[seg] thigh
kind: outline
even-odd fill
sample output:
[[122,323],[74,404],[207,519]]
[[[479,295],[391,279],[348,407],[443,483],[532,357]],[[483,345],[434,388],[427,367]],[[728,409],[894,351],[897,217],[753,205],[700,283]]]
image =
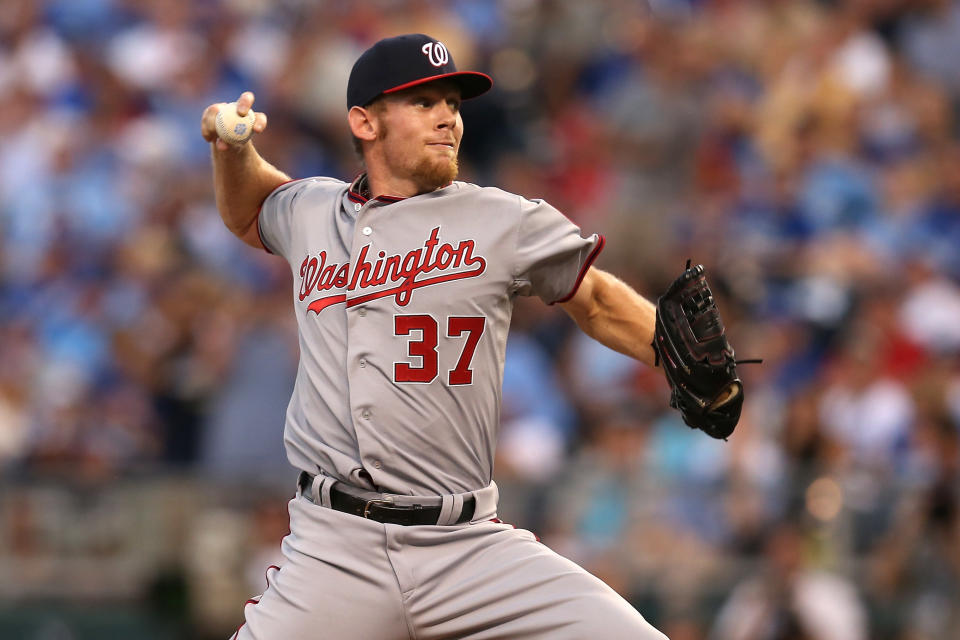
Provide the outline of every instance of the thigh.
[[408,598],[409,613],[420,640],[463,639],[478,640],[511,639],[578,640],[594,637],[610,640],[666,640],[665,636],[648,623],[636,610],[610,587],[571,561],[557,554],[536,540],[530,532],[495,523],[482,523],[465,528],[441,544],[411,545],[412,553],[419,557],[409,558],[414,573],[419,572],[416,589]]
[[262,595],[247,602],[244,609],[245,622],[234,637],[238,640],[301,640],[360,638],[375,640],[405,640],[410,637],[396,578],[386,552],[382,525],[318,506],[296,497],[290,504],[291,533],[282,542],[284,561],[281,567],[268,570],[268,587]]

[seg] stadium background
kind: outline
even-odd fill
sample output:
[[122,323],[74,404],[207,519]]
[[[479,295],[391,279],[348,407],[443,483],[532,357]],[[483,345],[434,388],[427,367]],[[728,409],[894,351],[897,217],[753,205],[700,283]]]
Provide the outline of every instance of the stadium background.
[[742,424],[728,443],[688,430],[667,407],[661,376],[580,337],[559,309],[519,303],[506,362],[502,445],[495,474],[504,495],[501,514],[606,579],[673,639],[944,640],[960,629],[960,524],[957,517],[960,410],[960,65],[960,5],[948,0],[387,1],[223,0],[3,0],[0,21],[0,637],[26,640],[224,638],[241,622],[243,600],[263,589],[263,570],[276,558],[294,478],[281,450],[282,420],[297,357],[286,264],[241,245],[223,229],[213,205],[208,147],[198,135],[202,108],[252,88],[271,125],[256,143],[266,157],[292,175],[354,176],[358,169],[344,125],[344,86],[352,60],[377,37],[412,31],[428,32],[446,42],[460,66],[492,73],[496,90],[464,106],[463,179],[548,199],[585,228],[610,239],[599,263],[654,298],[690,257],[708,266],[738,357],[764,357],[763,365],[741,367],[749,393]]

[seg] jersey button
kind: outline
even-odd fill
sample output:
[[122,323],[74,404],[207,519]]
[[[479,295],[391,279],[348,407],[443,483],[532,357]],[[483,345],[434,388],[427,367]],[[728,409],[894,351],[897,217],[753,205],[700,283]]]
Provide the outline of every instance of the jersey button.
[[371,235],[372,231],[372,227],[367,226],[362,229],[362,231],[363,235],[367,236]]
[[358,314],[362,317],[364,317],[368,314],[367,313],[365,308],[361,308],[358,310]]
[[370,411],[368,410],[364,410],[361,414],[362,418],[367,419],[369,419],[371,415]]
[[374,462],[374,467],[378,469],[382,469],[382,465],[380,461],[379,460]]
[[363,368],[364,367],[366,366],[366,362],[365,359],[360,359],[359,362],[359,366]]
[[355,211],[359,212],[362,207],[363,206],[359,203],[354,203],[354,207]]

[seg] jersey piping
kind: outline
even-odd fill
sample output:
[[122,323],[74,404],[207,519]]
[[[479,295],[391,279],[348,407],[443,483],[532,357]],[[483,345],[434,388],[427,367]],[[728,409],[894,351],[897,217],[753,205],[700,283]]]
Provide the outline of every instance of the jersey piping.
[[582,266],[574,285],[570,292],[565,296],[550,303],[551,305],[560,303],[564,303],[572,299],[578,290],[587,272],[602,250],[605,245],[605,237],[598,233],[598,240],[597,244]]

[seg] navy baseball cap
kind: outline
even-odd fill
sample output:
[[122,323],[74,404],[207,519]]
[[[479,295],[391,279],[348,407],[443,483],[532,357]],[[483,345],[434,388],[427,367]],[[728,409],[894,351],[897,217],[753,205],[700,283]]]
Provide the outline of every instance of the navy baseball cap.
[[450,79],[460,86],[462,99],[477,97],[492,88],[492,80],[488,75],[478,72],[457,70],[453,59],[442,42],[423,34],[408,34],[380,40],[364,52],[354,64],[348,81],[347,96],[348,109],[357,106],[364,107],[383,94],[387,94],[440,79]]

